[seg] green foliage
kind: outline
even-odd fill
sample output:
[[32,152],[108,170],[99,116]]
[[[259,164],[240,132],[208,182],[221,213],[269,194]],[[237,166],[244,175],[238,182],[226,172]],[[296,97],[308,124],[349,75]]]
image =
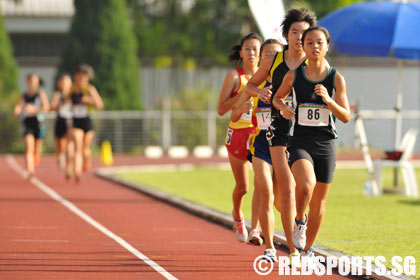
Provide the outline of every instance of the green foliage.
[[22,151],[22,144],[20,140],[20,132],[19,130],[20,126],[19,121],[13,118],[13,114],[12,110],[5,109],[3,106],[0,106],[0,117],[1,121],[0,128],[0,136],[1,134],[0,143],[0,153],[7,153],[18,152]]
[[95,70],[96,74],[93,82],[104,100],[106,110],[127,109],[137,109],[141,108],[139,90],[139,62],[136,55],[137,51],[137,43],[131,26],[127,18],[126,1],[116,0],[74,0],[76,10],[67,44],[63,54],[59,70],[72,73],[77,66],[82,63],[86,63],[92,66]]
[[19,95],[18,82],[18,68],[13,56],[13,52],[10,39],[5,28],[3,17],[1,14],[1,6],[0,8],[0,101],[1,99],[0,108],[0,118],[1,122],[0,127],[0,153],[10,152],[15,150],[14,145],[19,142],[19,125],[18,121],[13,119],[13,113],[12,109],[17,101]]
[[175,65],[183,65],[183,60],[192,59],[200,65],[206,66],[217,64],[221,65],[227,63],[227,55],[230,47],[238,43],[243,34],[256,29],[246,0],[201,0],[191,1],[191,6],[186,6],[187,1],[177,0],[156,0],[152,1],[140,0],[128,0],[128,5],[131,9],[137,39],[139,43],[139,54],[143,62],[151,64],[160,56],[172,58]]
[[[13,51],[10,39],[5,28],[3,17],[0,14],[0,97],[2,101],[1,104],[5,108],[9,108],[13,106],[17,100],[17,97],[19,93],[18,86],[18,68],[13,56]],[[0,12],[1,14],[1,7]]]

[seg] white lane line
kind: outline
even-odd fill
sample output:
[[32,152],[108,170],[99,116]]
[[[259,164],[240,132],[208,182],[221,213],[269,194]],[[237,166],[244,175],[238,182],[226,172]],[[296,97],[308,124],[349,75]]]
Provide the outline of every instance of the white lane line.
[[[107,236],[115,241],[131,253],[141,260],[146,263],[163,276],[169,280],[179,280],[168,272],[162,267],[136,249],[123,239],[112,232],[106,228],[98,222],[85,213],[72,203],[62,197],[52,189],[42,182],[36,178],[32,178],[30,182],[47,194],[53,199],[60,203],[82,219]],[[27,172],[19,166],[19,165],[16,161],[11,155],[7,155],[6,159],[8,163],[14,171],[20,175],[25,178],[27,177]]]

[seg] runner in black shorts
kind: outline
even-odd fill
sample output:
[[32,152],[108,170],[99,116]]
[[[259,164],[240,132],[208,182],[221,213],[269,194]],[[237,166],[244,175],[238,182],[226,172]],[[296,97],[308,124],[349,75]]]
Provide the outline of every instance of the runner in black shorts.
[[[291,140],[289,149],[291,169],[296,182],[296,200],[297,220],[305,220],[307,206],[310,208],[307,225],[298,225],[296,233],[295,246],[299,246],[303,251],[302,256],[306,255],[310,265],[313,258],[313,246],[321,225],[325,211],[327,197],[331,184],[335,167],[335,156],[334,141],[337,137],[335,122],[336,117],[346,124],[350,119],[350,110],[347,97],[344,77],[328,64],[324,58],[328,49],[330,38],[328,31],[321,27],[311,27],[303,33],[302,40],[303,47],[308,59],[308,66],[304,65],[293,71],[289,71],[284,78],[283,82],[276,94],[273,104],[277,109],[281,110],[284,116],[292,120],[292,125],[290,130]],[[287,106],[283,100],[293,89],[293,107]],[[306,226],[308,230],[305,236]]]
[[67,145],[69,141],[70,137],[68,137],[71,128],[72,122],[72,106],[70,97],[70,93],[72,85],[72,81],[70,76],[66,74],[62,74],[58,79],[57,84],[57,89],[54,93],[51,100],[51,110],[57,111],[57,115],[54,130],[55,137],[56,143],[56,150],[57,162],[60,168],[64,168],[66,165],[66,157]]
[[[266,246],[264,253],[266,257],[276,261],[276,250],[273,243],[274,227],[274,222],[273,202],[280,212],[279,197],[279,190],[275,182],[269,146],[266,136],[267,129],[271,123],[271,104],[268,104],[254,97],[254,112],[256,123],[257,133],[253,135],[248,159],[252,164],[254,172],[254,192],[258,192],[259,202],[259,219]],[[274,39],[268,39],[261,45],[260,54],[262,59],[268,56],[271,56],[282,50],[282,46],[278,40]],[[258,228],[252,228],[249,237],[249,242],[254,244],[261,245],[262,241]],[[270,78],[260,87],[271,87]],[[242,102],[246,102],[249,97],[245,94],[238,103]],[[253,208],[256,202],[253,198]]]
[[94,134],[92,121],[89,115],[89,109],[91,105],[99,109],[103,109],[103,102],[97,90],[93,85],[89,84],[89,80],[93,77],[94,73],[92,68],[87,65],[79,66],[74,75],[74,85],[72,89],[71,95],[73,119],[72,137],[75,143],[75,152],[74,173],[77,183],[80,179],[82,170],[86,171],[90,168],[91,162],[91,153],[90,146],[92,139],[93,141]]
[[45,92],[39,89],[40,83],[40,78],[35,74],[32,73],[27,75],[26,80],[27,88],[27,92],[21,95],[14,109],[15,116],[22,115],[22,134],[25,147],[25,154],[26,166],[29,178],[33,176],[36,167],[39,163],[42,149],[42,141],[43,133],[39,119],[40,113],[49,111],[49,104]]
[[[249,81],[246,88],[247,94],[251,96],[258,96],[263,102],[270,102],[271,93],[276,91],[281,84],[284,76],[291,69],[295,69],[304,63],[306,58],[302,48],[301,38],[304,31],[308,28],[316,25],[316,18],[313,12],[303,9],[293,9],[288,11],[282,23],[283,31],[283,35],[288,42],[287,49],[263,60],[258,70]],[[295,184],[288,163],[286,155],[286,148],[288,140],[289,121],[284,119],[274,107],[272,113],[272,122],[270,127],[267,131],[267,139],[270,146],[270,152],[277,184],[280,189],[280,200],[282,223],[288,244],[290,255],[290,260],[293,266],[300,266],[300,256],[292,241],[292,233],[295,222],[296,207],[295,206]],[[272,88],[259,89],[258,87],[268,76],[272,79]]]

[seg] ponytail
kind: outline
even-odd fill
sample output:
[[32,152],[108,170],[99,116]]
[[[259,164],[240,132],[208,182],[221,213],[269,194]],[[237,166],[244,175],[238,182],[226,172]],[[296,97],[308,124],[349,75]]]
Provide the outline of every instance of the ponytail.
[[241,60],[242,60],[240,56],[241,45],[234,45],[231,49],[228,57],[229,59],[229,61],[234,62],[236,64],[240,64]]

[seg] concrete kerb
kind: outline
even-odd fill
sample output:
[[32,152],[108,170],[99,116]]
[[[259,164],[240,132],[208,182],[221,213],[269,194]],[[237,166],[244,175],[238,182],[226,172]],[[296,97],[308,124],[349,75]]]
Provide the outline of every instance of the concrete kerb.
[[[183,199],[177,196],[137,183],[116,176],[115,173],[119,171],[150,170],[153,168],[161,170],[161,166],[150,166],[111,167],[101,168],[95,171],[95,175],[122,185],[145,194],[153,198],[167,203],[194,215],[205,219],[231,229],[234,221],[231,215],[225,214],[205,206],[189,201]],[[330,256],[339,258],[340,257],[346,257],[350,259],[352,256],[344,254],[338,251],[322,246],[315,244],[314,249],[315,253],[326,258]],[[372,275],[366,276],[366,267],[364,263],[362,267],[364,276],[371,279],[388,280],[395,280],[399,279],[414,280],[414,278],[403,275],[399,276],[388,275],[390,276],[377,275],[375,272],[375,265],[372,265]],[[275,230],[274,238],[274,242],[277,247],[281,247],[288,250],[286,239],[283,233]],[[177,166],[165,167],[169,169],[175,168],[179,170],[184,168],[178,165]],[[251,225],[249,221],[247,221],[247,227],[249,231],[251,229]],[[189,169],[192,165],[186,165],[184,169]]]

